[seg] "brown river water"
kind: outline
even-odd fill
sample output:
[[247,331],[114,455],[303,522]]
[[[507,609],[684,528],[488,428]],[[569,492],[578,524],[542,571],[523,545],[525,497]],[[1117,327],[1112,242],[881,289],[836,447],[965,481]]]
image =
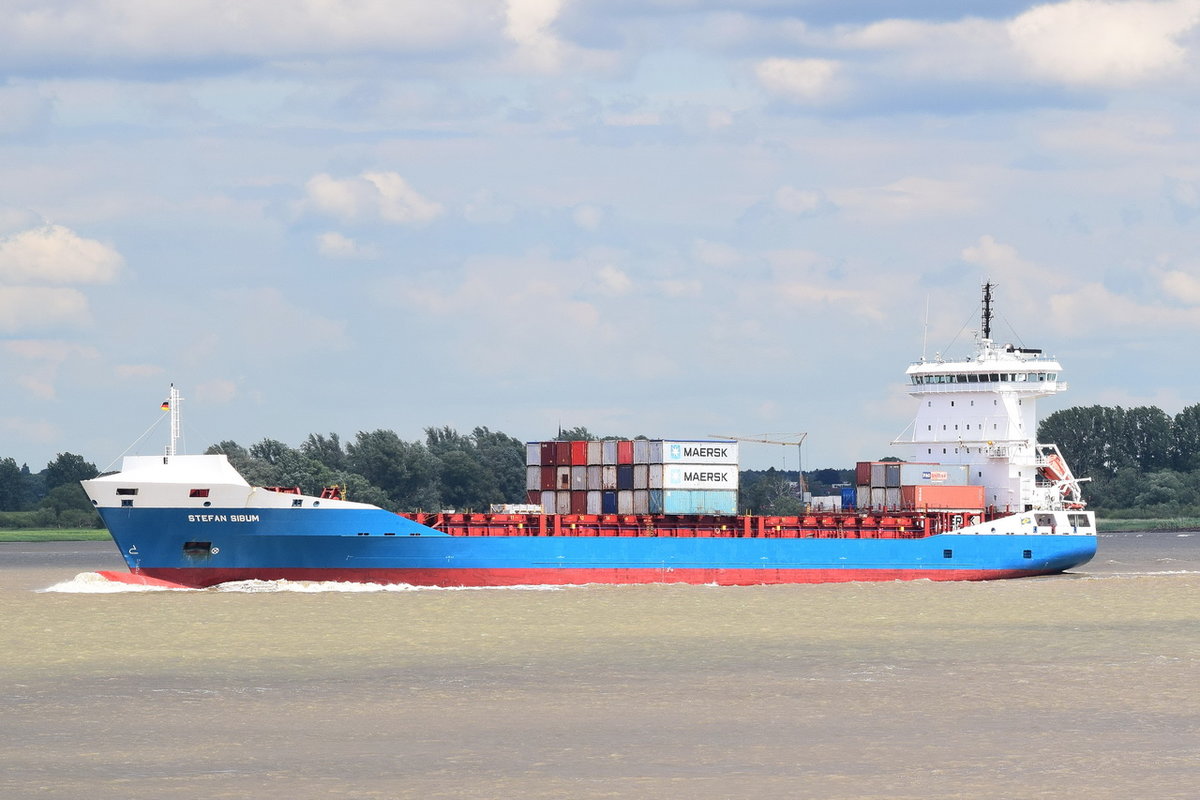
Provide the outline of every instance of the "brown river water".
[[916,798],[1194,798],[1200,795],[1200,534],[1104,535],[1095,561],[1064,576],[981,583],[889,583],[759,587],[653,586],[450,590],[259,584],[195,591],[107,589],[88,572],[122,567],[111,543],[0,544],[0,798],[138,799],[143,798]]

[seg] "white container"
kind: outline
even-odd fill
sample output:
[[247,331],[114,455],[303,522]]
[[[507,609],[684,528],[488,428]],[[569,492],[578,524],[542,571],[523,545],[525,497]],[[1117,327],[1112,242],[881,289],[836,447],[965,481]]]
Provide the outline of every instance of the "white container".
[[570,466],[571,482],[569,487],[573,490],[587,490],[587,466]]
[[[648,480],[649,466],[648,464],[639,463],[634,465],[633,470],[633,488],[636,490],[643,490],[649,488]],[[646,512],[635,512],[638,513],[648,513]]]
[[633,498],[634,492],[630,490],[617,491],[617,514],[633,514]]
[[635,490],[633,493],[633,513],[638,514],[649,514],[649,490]]
[[598,491],[588,491],[587,496],[587,514],[592,515],[598,515],[602,513],[602,492]]
[[737,491],[738,486],[738,468],[736,464],[670,464],[663,467],[663,489],[691,489]]
[[527,476],[526,487],[527,491],[541,490],[541,466],[527,466]]
[[541,505],[545,512],[546,513],[556,513],[557,493],[552,490],[543,490],[541,493]]
[[664,465],[660,463],[651,463],[648,467],[648,474],[647,483],[649,489],[663,489],[663,483]]
[[617,487],[617,467],[614,465],[606,465],[601,467],[601,484],[600,488],[603,490],[615,490]]
[[602,464],[602,442],[598,441],[589,441],[587,444],[587,466],[598,465]]
[[569,490],[571,487],[571,467],[567,466],[559,466],[555,468],[556,470],[556,479],[555,488],[559,490]]
[[526,443],[526,465],[540,465],[541,461],[541,442]]
[[737,464],[739,454],[737,441],[675,441],[663,440],[662,464]]
[[633,441],[633,460],[635,464],[647,464],[650,460],[650,440],[638,439]]
[[586,489],[596,491],[603,489],[602,480],[602,474],[603,468],[598,465],[594,466],[590,465],[586,468],[587,472],[587,484]]
[[601,442],[602,454],[601,463],[604,465],[616,465],[618,456],[618,446],[616,440],[605,440]]

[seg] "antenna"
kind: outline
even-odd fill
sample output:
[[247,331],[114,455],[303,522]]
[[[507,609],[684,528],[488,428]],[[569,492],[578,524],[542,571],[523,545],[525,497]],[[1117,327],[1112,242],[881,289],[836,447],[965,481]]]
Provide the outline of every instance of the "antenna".
[[926,362],[927,345],[929,322],[930,298],[927,293],[926,304],[926,309],[923,336],[921,361]]
[[169,407],[170,417],[170,439],[166,451],[166,456],[174,456],[177,452],[177,443],[181,437],[180,426],[180,411],[181,397],[178,390],[173,383],[170,386],[169,396],[167,403]]
[[991,322],[993,318],[993,314],[991,306],[992,302],[992,289],[994,285],[988,281],[983,286],[982,317],[982,338],[986,340],[991,340]]

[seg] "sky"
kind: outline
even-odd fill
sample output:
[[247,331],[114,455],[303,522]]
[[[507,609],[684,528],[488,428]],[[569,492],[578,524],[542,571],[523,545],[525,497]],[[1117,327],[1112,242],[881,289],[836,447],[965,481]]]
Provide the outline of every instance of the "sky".
[[[413,441],[429,426],[488,427],[531,442],[579,425],[597,434],[689,439],[728,435],[780,439],[805,432],[804,468],[837,467],[886,456],[915,413],[903,371],[921,356],[969,354],[984,280],[997,284],[994,338],[1042,348],[1062,361],[1070,391],[1039,402],[1040,415],[1076,405],[1156,405],[1171,414],[1200,401],[1200,68],[1200,0],[1053,3],[843,0],[213,0],[5,0],[0,54],[0,453],[38,470],[63,451],[110,469],[121,455],[162,453],[168,433],[159,405],[173,382],[182,391],[186,453],[226,440],[299,444],[309,435],[390,429]],[[796,448],[747,444],[742,467],[796,467]]]

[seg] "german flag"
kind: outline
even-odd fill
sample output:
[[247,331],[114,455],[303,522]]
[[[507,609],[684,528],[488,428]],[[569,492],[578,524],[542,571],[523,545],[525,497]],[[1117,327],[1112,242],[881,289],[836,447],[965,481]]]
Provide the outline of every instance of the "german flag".
[[165,400],[161,403],[160,409],[164,411],[169,411],[170,407],[169,401]]

